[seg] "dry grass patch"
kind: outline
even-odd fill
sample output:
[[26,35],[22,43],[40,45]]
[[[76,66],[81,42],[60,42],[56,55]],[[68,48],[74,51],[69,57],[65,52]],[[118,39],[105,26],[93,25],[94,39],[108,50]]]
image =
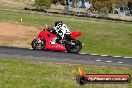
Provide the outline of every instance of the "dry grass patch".
[[38,30],[35,29],[38,29],[34,27],[30,27],[19,25],[20,24],[15,25],[17,24],[12,24],[8,23],[0,22],[0,45],[4,45],[7,44],[11,46],[20,47],[31,47],[29,46],[30,44],[28,43],[32,43],[31,42],[34,37],[34,34],[35,36]]

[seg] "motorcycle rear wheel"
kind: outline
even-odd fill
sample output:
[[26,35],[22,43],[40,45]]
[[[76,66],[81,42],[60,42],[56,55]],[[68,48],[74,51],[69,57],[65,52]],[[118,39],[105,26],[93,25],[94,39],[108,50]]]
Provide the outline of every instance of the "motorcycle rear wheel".
[[35,50],[40,50],[45,48],[46,42],[45,40],[41,40],[41,43],[38,43],[38,38],[36,38],[32,41],[31,45],[34,51]]
[[[71,40],[69,45],[68,43],[67,49],[67,52],[72,53],[78,53],[82,48],[82,43],[78,40]],[[72,44],[73,43],[75,44]]]

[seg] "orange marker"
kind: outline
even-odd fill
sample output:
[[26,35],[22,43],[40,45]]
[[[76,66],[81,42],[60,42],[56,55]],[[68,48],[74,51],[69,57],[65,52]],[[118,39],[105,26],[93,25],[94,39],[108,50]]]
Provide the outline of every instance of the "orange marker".
[[20,22],[21,24],[23,20],[21,16]]

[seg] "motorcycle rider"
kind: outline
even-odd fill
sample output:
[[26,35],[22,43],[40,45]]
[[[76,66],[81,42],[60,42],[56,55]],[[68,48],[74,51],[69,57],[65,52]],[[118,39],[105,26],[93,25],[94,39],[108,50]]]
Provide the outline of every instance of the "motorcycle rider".
[[64,39],[66,37],[64,36],[71,33],[67,26],[66,25],[61,22],[63,21],[56,21],[55,23],[55,27],[54,28],[56,31],[57,35],[59,38],[60,39]]
[[56,21],[55,23],[55,27],[54,27],[48,30],[51,32],[55,34],[56,34],[57,38],[52,39],[51,43],[54,44],[57,42],[61,42],[61,44],[64,40],[65,42],[65,36],[69,35],[71,33],[66,25],[61,22],[63,21]]

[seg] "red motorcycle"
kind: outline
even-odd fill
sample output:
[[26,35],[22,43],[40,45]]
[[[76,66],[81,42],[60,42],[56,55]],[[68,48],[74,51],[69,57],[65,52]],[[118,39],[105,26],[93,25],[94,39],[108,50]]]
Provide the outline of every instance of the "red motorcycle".
[[50,29],[43,29],[39,34],[37,38],[33,40],[31,44],[33,49],[35,50],[38,49],[44,49],[51,50],[60,51],[74,53],[78,53],[82,48],[82,43],[78,40],[75,39],[83,33],[79,32],[71,32],[70,34],[66,34],[64,39],[58,39],[58,37],[55,31],[56,30]]

